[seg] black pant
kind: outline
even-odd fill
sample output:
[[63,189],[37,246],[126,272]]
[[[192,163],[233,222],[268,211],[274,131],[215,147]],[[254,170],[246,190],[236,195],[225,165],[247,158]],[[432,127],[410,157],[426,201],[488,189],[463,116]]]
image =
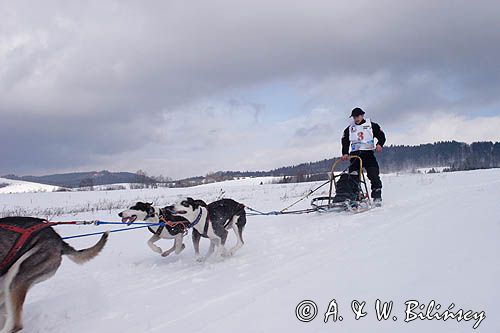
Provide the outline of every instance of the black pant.
[[[382,184],[381,180],[379,176],[379,166],[373,151],[355,151],[350,154],[358,156],[362,159],[363,168],[367,170],[367,176],[370,181],[372,190],[371,195],[373,199],[381,198],[381,194]],[[359,171],[359,159],[355,158],[356,159],[351,159],[351,163],[349,168],[349,172],[355,171]]]

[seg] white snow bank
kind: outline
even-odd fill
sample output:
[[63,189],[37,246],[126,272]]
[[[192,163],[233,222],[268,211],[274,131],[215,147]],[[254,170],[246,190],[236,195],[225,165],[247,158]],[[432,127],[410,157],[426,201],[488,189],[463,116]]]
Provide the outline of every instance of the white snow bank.
[[4,178],[0,178],[0,184],[7,184],[9,185],[0,188],[0,194],[20,193],[33,192],[51,192],[57,189],[57,186],[48,185],[37,183],[17,180],[13,180]]

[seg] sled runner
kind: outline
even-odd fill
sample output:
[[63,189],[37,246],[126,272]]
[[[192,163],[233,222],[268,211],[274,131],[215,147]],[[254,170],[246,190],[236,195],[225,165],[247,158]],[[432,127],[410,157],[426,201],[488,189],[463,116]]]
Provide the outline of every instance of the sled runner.
[[341,159],[334,162],[330,174],[329,195],[320,197],[313,198],[311,202],[312,207],[319,212],[341,212],[346,211],[354,213],[365,211],[373,207],[369,194],[365,176],[363,172],[363,168],[362,159],[358,156],[349,156],[349,160],[355,158],[359,159],[359,170],[350,173],[347,168],[335,175],[335,170]]

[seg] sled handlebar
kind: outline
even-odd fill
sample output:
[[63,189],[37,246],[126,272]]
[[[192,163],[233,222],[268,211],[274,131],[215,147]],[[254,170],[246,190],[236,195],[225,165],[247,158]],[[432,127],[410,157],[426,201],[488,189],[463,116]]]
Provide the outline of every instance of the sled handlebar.
[[[349,161],[353,159],[358,159],[359,161],[359,177],[361,181],[362,179],[363,162],[362,160],[359,156],[353,155],[349,155],[348,158]],[[337,166],[342,160],[343,159],[337,159],[333,164],[331,170],[331,179],[334,179],[334,173]]]

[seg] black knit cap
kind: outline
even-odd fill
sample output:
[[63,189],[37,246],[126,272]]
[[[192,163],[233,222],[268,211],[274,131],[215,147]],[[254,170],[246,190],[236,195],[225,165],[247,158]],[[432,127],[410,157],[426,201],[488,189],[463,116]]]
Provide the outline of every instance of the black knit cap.
[[351,117],[356,117],[354,116],[364,115],[365,113],[361,108],[357,107],[352,110],[350,118]]

